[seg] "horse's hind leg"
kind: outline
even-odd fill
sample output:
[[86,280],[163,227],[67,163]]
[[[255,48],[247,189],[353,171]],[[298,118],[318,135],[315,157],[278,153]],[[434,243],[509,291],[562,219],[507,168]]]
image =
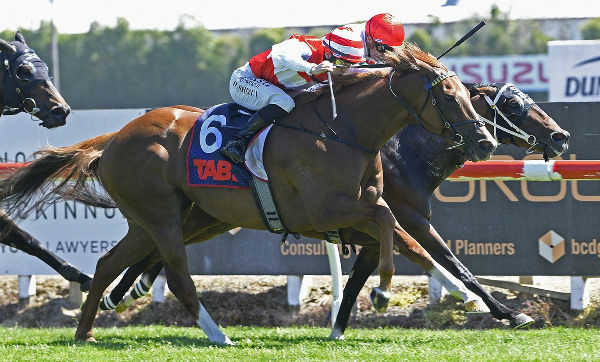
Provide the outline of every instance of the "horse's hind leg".
[[[153,282],[162,269],[162,263],[158,262],[154,267],[152,264],[157,259],[148,257],[142,261],[134,265],[129,267],[119,282],[110,293],[103,298],[100,304],[100,309],[105,310],[111,310],[116,309],[118,314],[123,311],[137,299],[148,294]],[[128,298],[123,298],[125,294],[134,283],[135,285],[132,291],[128,294]],[[139,282],[135,282],[138,276],[144,272]],[[149,272],[145,271],[150,267]]]
[[0,210],[0,242],[4,244],[18,249],[30,255],[37,257],[57,272],[68,281],[76,282],[80,284],[80,290],[85,291],[90,290],[91,278],[69,263],[48,250],[42,245],[40,241],[16,225],[3,210]]
[[206,310],[199,300],[194,283],[189,273],[180,214],[180,204],[177,199],[166,198],[160,199],[159,208],[140,210],[143,214],[143,220],[145,220],[145,228],[152,237],[160,255],[163,263],[168,284],[171,291],[190,313],[197,318],[196,322],[203,330],[211,342],[226,345],[232,344],[231,340],[221,332],[217,325],[211,319]]
[[143,273],[140,279],[133,287],[131,291],[127,296],[123,297],[124,293],[119,297],[122,299],[118,304],[115,309],[116,313],[121,313],[127,309],[136,300],[143,297],[148,294],[151,287],[158,276],[158,275],[163,268],[162,262],[156,262],[148,271]]
[[144,230],[130,223],[128,232],[124,238],[113,248],[98,260],[88,296],[82,307],[81,316],[75,334],[75,339],[86,341],[95,342],[92,330],[97,310],[104,291],[112,281],[116,279],[127,266],[137,263],[145,256],[141,249],[148,238]]

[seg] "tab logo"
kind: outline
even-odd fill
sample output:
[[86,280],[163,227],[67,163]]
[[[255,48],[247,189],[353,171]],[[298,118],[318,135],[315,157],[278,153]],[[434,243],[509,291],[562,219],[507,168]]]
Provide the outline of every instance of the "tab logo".
[[565,254],[565,239],[561,236],[552,230],[551,230],[539,238],[539,254],[545,259],[552,263],[556,262],[560,258]]

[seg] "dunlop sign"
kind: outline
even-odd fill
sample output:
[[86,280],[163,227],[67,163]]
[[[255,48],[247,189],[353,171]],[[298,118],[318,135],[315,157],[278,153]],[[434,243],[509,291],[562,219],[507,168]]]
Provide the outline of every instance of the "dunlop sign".
[[549,100],[555,102],[561,101],[566,102],[585,102],[600,101],[600,40],[581,40],[579,41],[552,41],[548,43],[548,58],[550,79],[549,86]]

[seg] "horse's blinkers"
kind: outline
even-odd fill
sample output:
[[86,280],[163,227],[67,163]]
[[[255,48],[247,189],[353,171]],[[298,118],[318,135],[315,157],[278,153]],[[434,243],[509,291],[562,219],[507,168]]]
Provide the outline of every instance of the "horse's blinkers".
[[[50,81],[47,65],[37,55],[33,49],[18,41],[10,43],[16,48],[16,52],[10,55],[0,52],[2,59],[2,69],[4,73],[4,98],[2,101],[4,111],[3,114],[14,114],[24,111],[32,115],[40,111],[37,107],[34,99],[29,96],[34,88],[41,82]],[[60,125],[51,125],[53,127]]]
[[502,87],[496,98],[496,106],[510,119],[516,121],[521,120],[532,108],[534,104],[533,100],[527,95],[520,91],[511,84],[504,84]]

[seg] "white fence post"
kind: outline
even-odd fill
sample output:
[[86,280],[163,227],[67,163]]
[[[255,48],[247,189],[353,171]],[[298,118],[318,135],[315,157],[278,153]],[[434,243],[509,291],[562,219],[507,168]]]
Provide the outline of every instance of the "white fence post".
[[434,278],[430,276],[428,279],[429,300],[429,304],[436,304],[447,294],[447,290]]
[[570,277],[571,285],[570,300],[570,304],[571,310],[583,310],[589,305],[590,301],[590,288],[589,286],[591,279],[585,277],[575,276]]
[[36,281],[34,275],[18,275],[18,288],[19,292],[18,294],[20,302],[24,302],[28,303],[30,302],[30,298],[36,294]]
[[166,278],[163,274],[159,274],[152,285],[152,301],[154,302],[161,303],[165,301],[166,289]]
[[82,305],[83,301],[83,293],[80,288],[80,284],[77,282],[70,281],[69,284],[69,295],[68,299],[75,304],[80,305]]
[[311,276],[287,275],[287,283],[288,303],[290,306],[294,306],[299,307],[303,299],[307,296],[309,287],[312,280]]

